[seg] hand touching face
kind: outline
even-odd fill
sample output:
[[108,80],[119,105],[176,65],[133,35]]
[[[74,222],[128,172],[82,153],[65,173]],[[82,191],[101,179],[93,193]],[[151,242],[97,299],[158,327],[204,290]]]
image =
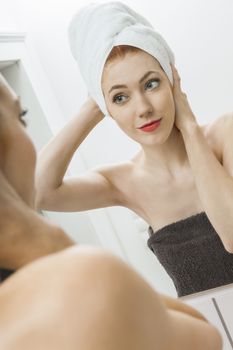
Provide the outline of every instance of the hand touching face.
[[174,82],[173,87],[173,94],[175,105],[175,124],[177,127],[181,132],[185,130],[191,125],[195,124],[196,120],[194,115],[189,104],[186,94],[182,91],[180,81],[181,83],[181,80],[177,70],[173,65],[171,65],[173,74],[173,78]]

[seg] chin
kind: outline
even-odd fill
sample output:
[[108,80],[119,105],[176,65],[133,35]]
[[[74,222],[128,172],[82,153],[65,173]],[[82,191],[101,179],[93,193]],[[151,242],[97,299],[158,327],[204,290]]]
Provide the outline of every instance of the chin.
[[145,141],[140,143],[141,145],[154,147],[159,146],[165,143],[167,139],[163,139],[159,138],[160,139],[156,138],[158,139],[153,139],[149,140],[149,139]]
[[171,134],[171,132],[162,132],[160,133],[146,134],[139,138],[135,139],[135,141],[142,145],[149,146],[158,146],[163,144],[166,143],[169,138]]

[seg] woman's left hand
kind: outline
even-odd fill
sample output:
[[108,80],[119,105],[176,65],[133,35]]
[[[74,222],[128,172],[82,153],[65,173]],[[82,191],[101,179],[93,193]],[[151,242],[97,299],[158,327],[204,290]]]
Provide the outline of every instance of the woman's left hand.
[[180,82],[181,80],[177,70],[175,66],[171,65],[173,74],[173,94],[175,106],[175,124],[176,126],[181,132],[186,130],[190,127],[197,125],[197,122],[195,117],[188,102],[188,100],[186,94],[182,91]]

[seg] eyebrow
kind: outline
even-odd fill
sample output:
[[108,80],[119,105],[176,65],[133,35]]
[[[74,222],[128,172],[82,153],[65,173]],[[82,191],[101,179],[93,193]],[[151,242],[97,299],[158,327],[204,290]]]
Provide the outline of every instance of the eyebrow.
[[[112,86],[108,92],[110,94],[111,91],[115,89],[126,88],[127,88],[127,85],[119,84]],[[139,81],[139,83],[142,83],[147,77],[153,73],[158,73],[158,71],[148,71],[148,72],[144,74],[144,75]]]

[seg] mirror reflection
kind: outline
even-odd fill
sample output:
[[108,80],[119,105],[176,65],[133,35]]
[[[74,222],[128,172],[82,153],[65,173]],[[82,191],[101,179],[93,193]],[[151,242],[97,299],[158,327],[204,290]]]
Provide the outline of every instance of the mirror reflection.
[[[116,251],[131,263],[135,260],[143,267],[141,272],[147,274],[146,269],[150,264],[150,279],[160,283],[160,278],[155,267],[162,265],[161,275],[169,293],[179,297],[233,283],[233,240],[232,236],[233,188],[232,134],[233,124],[232,113],[224,110],[213,118],[199,120],[184,86],[181,71],[176,64],[176,53],[157,29],[155,21],[150,21],[140,13],[122,3],[113,6],[108,2],[97,6],[88,4],[74,16],[68,27],[69,49],[75,61],[73,71],[81,74],[88,96],[82,100],[76,113],[58,132],[52,133],[38,103],[26,107],[30,110],[37,106],[38,118],[34,118],[40,125],[43,136],[38,136],[38,163],[36,175],[36,207],[45,214],[55,212],[93,213],[102,207],[106,217],[96,215],[96,219],[110,221],[117,238]],[[144,237],[141,241],[142,251],[131,260],[132,251],[138,247],[128,245],[132,236],[139,236],[143,230]],[[17,88],[12,68],[1,67],[3,74]],[[94,232],[103,229],[93,216]],[[93,239],[95,245],[102,244],[97,237]],[[23,98],[28,102],[28,90]],[[19,95],[24,95],[19,87]],[[85,163],[80,167],[80,159]]]

